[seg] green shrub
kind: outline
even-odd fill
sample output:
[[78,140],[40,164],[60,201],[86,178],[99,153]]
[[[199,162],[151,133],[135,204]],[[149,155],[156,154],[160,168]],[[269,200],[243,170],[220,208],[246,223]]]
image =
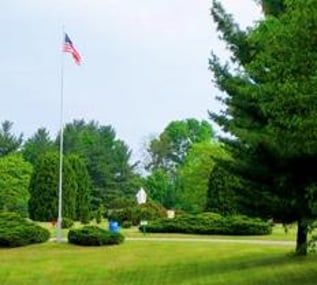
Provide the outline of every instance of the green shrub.
[[120,209],[114,209],[110,211],[109,212],[108,217],[107,215],[108,220],[118,221],[121,225],[125,222],[128,221],[132,223],[132,225],[137,225],[139,224],[141,220],[149,220],[147,221],[155,220],[157,219],[166,217],[166,209],[159,204],[150,201],[150,202],[132,207],[128,207]]
[[122,224],[126,222],[131,222],[132,224],[133,216],[133,207],[129,207],[121,209],[110,210],[108,215],[107,217],[109,221],[115,221],[119,222],[120,225],[124,225]]
[[132,226],[132,222],[130,221],[124,221],[124,223],[123,221],[121,225],[122,227],[123,228],[131,228]]
[[95,212],[95,219],[97,224],[100,224],[102,221],[103,216],[105,212],[105,210],[103,206],[100,206]]
[[[163,219],[149,222],[146,228],[147,232],[172,233],[204,234],[240,235],[263,235],[270,234],[272,230],[271,225],[267,222],[257,219],[251,218],[244,216],[228,216],[224,217],[219,214],[211,213],[202,213],[204,214],[192,215],[185,215],[179,216],[173,219]],[[140,231],[142,231],[142,227],[139,227]]]
[[69,231],[68,235],[68,239],[69,243],[80,245],[89,246],[115,245],[123,243],[124,239],[123,235],[119,233],[113,233],[109,231],[100,228],[96,226],[84,226],[83,228],[79,229],[73,229]]
[[272,230],[272,224],[269,222],[264,222],[263,220],[256,218],[251,218],[246,216],[236,215],[232,215],[234,216],[229,216],[225,217],[225,224],[227,227],[228,234],[235,235],[262,235],[271,234]]
[[71,219],[65,217],[65,218],[62,219],[62,227],[63,229],[67,229],[71,228],[74,224],[74,221]]
[[84,224],[89,224],[90,222],[90,214],[89,213],[84,215],[83,215],[80,220],[81,223]]
[[132,221],[134,225],[138,225],[139,224],[141,220],[145,220],[150,221],[155,220],[161,218],[165,218],[167,214],[166,213],[166,209],[158,203],[152,202],[151,201],[144,204],[139,205],[134,208],[133,219]]
[[0,212],[0,247],[15,247],[38,243],[46,242],[49,239],[50,235],[49,231],[46,229],[41,227],[35,223],[24,218],[15,213],[5,212]]

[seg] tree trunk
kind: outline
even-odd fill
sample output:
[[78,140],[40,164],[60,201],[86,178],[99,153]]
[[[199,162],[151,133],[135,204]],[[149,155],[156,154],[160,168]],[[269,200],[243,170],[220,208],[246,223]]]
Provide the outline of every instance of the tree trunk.
[[307,255],[307,235],[308,227],[307,222],[303,218],[299,219],[297,223],[298,225],[297,231],[296,250],[296,254],[299,255],[303,256]]

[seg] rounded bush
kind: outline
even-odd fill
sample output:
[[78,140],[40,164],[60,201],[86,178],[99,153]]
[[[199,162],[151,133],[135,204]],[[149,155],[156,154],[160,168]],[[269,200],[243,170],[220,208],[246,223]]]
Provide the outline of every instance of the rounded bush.
[[45,242],[49,239],[50,235],[49,231],[33,222],[22,217],[15,213],[7,212],[2,212],[0,215],[0,247],[14,247],[23,246],[36,243],[41,243]]
[[124,236],[120,233],[113,233],[109,231],[100,228],[96,226],[84,226],[83,228],[77,229],[71,229],[68,234],[68,239],[69,243],[76,244],[76,245],[93,246],[111,245],[115,245],[123,243],[124,239]]

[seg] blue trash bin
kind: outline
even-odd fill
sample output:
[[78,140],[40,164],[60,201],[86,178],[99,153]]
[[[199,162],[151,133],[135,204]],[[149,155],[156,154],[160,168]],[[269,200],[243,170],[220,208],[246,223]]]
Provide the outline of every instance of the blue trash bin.
[[119,225],[117,221],[110,221],[109,224],[109,231],[114,233],[118,233],[119,231]]

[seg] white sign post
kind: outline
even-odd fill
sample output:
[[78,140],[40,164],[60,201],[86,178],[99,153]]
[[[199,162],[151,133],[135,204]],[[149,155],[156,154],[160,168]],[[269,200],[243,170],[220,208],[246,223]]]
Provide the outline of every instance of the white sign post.
[[[136,197],[137,202],[139,205],[144,204],[146,203],[147,195],[144,189],[141,187],[139,191],[137,192]],[[146,220],[142,218],[141,223],[140,221],[140,226],[141,224],[143,231],[144,236],[146,232],[146,230],[147,221]]]

